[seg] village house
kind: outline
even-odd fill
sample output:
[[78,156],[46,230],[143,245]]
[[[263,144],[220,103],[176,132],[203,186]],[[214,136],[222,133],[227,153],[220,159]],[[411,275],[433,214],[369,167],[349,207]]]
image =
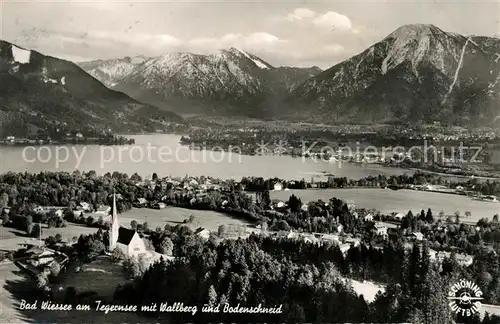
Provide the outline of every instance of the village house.
[[273,200],[271,203],[271,209],[277,210],[282,209],[286,207],[286,203],[280,200]]
[[207,229],[201,227],[197,229],[196,229],[194,233],[196,235],[200,237],[205,240],[208,240],[210,236],[210,231]]
[[166,204],[162,202],[157,202],[159,203],[155,203],[153,206],[153,208],[158,209],[163,209],[167,207],[167,205]]
[[411,234],[411,237],[416,240],[418,241],[422,241],[424,237],[422,233],[420,232],[415,232]]
[[36,275],[41,272],[45,268],[50,267],[54,263],[59,263],[62,267],[69,259],[65,254],[48,248],[31,245],[30,244],[24,253],[25,257],[15,263],[22,268],[27,271],[32,275]]
[[47,249],[42,249],[42,252],[37,254],[36,255],[31,261],[32,265],[36,267],[49,266],[49,267],[53,264],[51,263],[57,262],[58,256],[55,252],[55,251]]
[[307,243],[314,243],[316,242],[313,237],[309,237],[309,236],[302,235],[301,237],[304,242]]
[[77,209],[72,211],[75,218],[79,217],[83,217],[84,213],[85,212],[81,209]]
[[289,239],[292,239],[297,240],[302,239],[302,235],[299,233],[295,232],[294,233],[291,229],[289,233],[286,237]]
[[347,205],[348,209],[351,213],[355,211],[356,207],[355,203],[353,202],[348,202]]
[[38,214],[47,214],[51,211],[54,211],[55,215],[62,218],[64,207],[50,207],[38,206],[33,210]]
[[283,231],[278,231],[276,234],[276,236],[284,238],[296,238],[296,237],[295,233],[291,230],[287,231],[281,230]]
[[401,221],[402,221],[402,219],[406,216],[402,213],[398,213],[393,216],[394,220]]
[[93,215],[94,214],[98,216],[100,215],[103,216],[107,216],[111,211],[111,207],[109,206],[100,206],[94,211]]
[[388,233],[388,227],[381,223],[377,223],[374,225],[375,233],[376,235],[384,237],[387,237]]
[[356,247],[360,245],[360,239],[350,236],[349,236],[345,238],[344,242],[347,243],[351,244]]
[[456,257],[457,262],[461,265],[464,266],[468,266],[472,265],[474,259],[473,256],[464,254],[457,254]]
[[[473,256],[465,254],[457,254],[455,255],[457,263],[461,265],[462,266],[468,266],[472,265],[474,259]],[[432,259],[438,262],[442,262],[446,259],[451,257],[451,252],[441,251],[438,252],[431,250],[431,259]]]
[[86,202],[81,202],[80,202],[78,207],[77,205],[77,209],[80,209],[86,212],[92,211],[91,210],[92,208],[90,204]]
[[283,186],[282,183],[278,182],[279,183],[275,183],[273,187],[273,190],[278,191],[279,191],[283,190]]
[[147,203],[147,200],[144,198],[137,198],[134,202],[134,207],[139,208],[145,207]]
[[322,239],[322,241],[327,242],[333,242],[340,243],[339,237],[338,235],[330,234],[323,234]]
[[372,213],[369,213],[364,216],[364,221],[373,221],[373,217],[374,217]]
[[351,244],[347,243],[344,243],[339,245],[340,250],[345,257],[347,254],[347,253],[351,247]]

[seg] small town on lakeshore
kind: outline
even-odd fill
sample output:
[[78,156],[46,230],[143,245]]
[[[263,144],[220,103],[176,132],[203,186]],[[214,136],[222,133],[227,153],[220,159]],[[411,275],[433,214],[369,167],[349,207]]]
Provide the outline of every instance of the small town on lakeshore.
[[[129,176],[117,172],[100,176],[93,171],[86,173],[72,172],[31,174],[27,173],[8,173],[1,175],[2,219],[2,244],[6,249],[2,253],[3,265],[11,261],[39,287],[41,294],[57,303],[66,302],[70,293],[75,303],[89,303],[93,300],[115,301],[114,290],[119,285],[142,276],[157,263],[174,262],[185,253],[187,239],[219,245],[226,241],[252,240],[259,237],[276,242],[303,245],[340,253],[336,258],[345,262],[359,262],[365,258],[376,262],[371,254],[386,253],[386,249],[397,243],[406,254],[422,248],[431,262],[444,271],[451,271],[450,267],[471,271],[494,255],[500,239],[499,215],[477,215],[470,211],[460,211],[450,214],[424,207],[419,211],[385,213],[355,205],[355,201],[345,202],[333,197],[329,200],[301,201],[300,194],[330,188],[347,191],[358,189],[396,191],[422,191],[434,195],[457,196],[487,204],[494,203],[479,192],[492,189],[473,180],[461,183],[445,183],[434,174],[417,173],[412,176],[372,177],[356,181],[329,176],[327,181],[268,179],[250,177],[235,181],[207,177],[161,178],[154,174],[149,180],[136,175]],[[369,302],[374,302],[378,291],[386,291],[385,277],[359,271],[339,268],[341,277]],[[89,285],[87,278],[92,272],[94,281],[108,280],[112,274],[115,287]],[[290,196],[287,200],[272,198],[286,193]],[[365,257],[356,256],[355,251],[365,251]],[[485,305],[486,309],[495,313],[495,306]],[[480,244],[472,237],[480,237]],[[25,197],[31,197],[28,204]]]

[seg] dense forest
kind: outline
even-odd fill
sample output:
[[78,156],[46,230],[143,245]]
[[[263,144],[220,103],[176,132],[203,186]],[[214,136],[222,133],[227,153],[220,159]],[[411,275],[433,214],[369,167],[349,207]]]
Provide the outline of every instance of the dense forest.
[[[400,246],[388,244],[382,251],[367,247],[351,248],[345,258],[335,246],[320,247],[287,239],[277,240],[253,235],[245,240],[210,240],[206,243],[185,231],[184,237],[175,239],[177,259],[172,262],[160,261],[138,276],[134,282],[117,288],[114,301],[125,304],[172,303],[181,301],[186,305],[196,305],[200,311],[203,307],[221,308],[219,313],[202,312],[190,313],[146,313],[142,315],[172,319],[176,322],[192,321],[202,323],[215,321],[220,322],[377,322],[451,323],[454,316],[448,306],[447,293],[451,284],[463,278],[463,269],[449,260],[441,268],[430,262],[428,246],[415,246],[407,252]],[[378,294],[372,303],[367,303],[363,296],[358,296],[345,278],[371,279],[387,283],[386,292]],[[223,312],[225,304],[270,307],[283,306],[280,314],[235,314]],[[469,323],[481,323],[478,317],[471,319],[457,319]],[[496,323],[497,319],[488,317],[482,323]]]

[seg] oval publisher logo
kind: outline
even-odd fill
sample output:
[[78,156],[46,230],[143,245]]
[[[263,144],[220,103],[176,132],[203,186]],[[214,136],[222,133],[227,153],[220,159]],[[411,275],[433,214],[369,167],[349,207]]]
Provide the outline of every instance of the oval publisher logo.
[[465,316],[471,316],[479,311],[481,304],[481,300],[483,300],[483,294],[479,287],[473,282],[468,280],[461,280],[461,281],[452,285],[448,294],[449,305],[453,312],[458,315]]

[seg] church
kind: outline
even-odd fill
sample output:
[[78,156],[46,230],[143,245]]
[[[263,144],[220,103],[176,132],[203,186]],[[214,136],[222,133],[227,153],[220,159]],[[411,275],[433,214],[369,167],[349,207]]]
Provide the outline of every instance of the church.
[[139,254],[146,253],[146,248],[144,243],[138,233],[134,230],[123,227],[120,226],[118,219],[116,204],[116,197],[113,193],[113,202],[111,222],[111,227],[109,233],[109,251],[112,252],[116,248],[122,251],[125,255],[130,257],[133,256],[137,257]]

